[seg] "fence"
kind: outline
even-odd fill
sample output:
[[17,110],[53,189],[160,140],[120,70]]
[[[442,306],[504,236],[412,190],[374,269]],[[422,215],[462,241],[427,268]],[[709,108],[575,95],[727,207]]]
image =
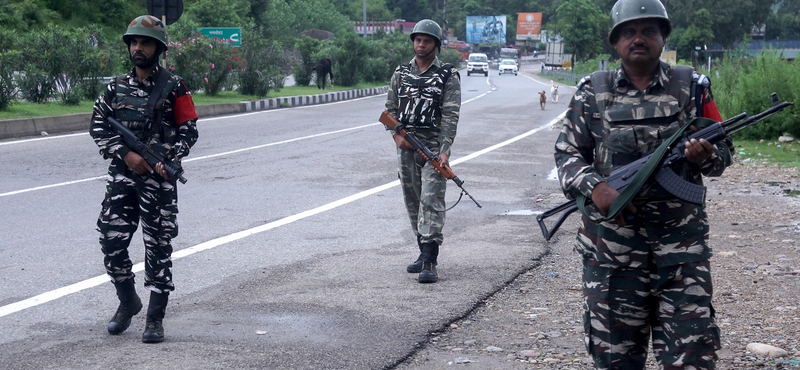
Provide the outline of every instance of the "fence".
[[573,85],[577,85],[577,82],[584,76],[579,76],[574,73],[570,71],[560,70],[554,70],[544,69],[540,74],[548,76],[553,77],[553,78],[563,82],[570,83]]

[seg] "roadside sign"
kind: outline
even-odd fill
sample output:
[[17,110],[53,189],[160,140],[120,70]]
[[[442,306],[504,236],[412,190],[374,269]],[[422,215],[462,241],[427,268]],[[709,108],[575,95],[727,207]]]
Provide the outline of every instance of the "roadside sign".
[[173,24],[181,17],[183,10],[183,0],[147,0],[146,6],[149,14],[160,19],[165,15],[167,25]]
[[241,28],[237,27],[199,27],[197,29],[201,35],[208,36],[206,37],[212,38],[216,37],[222,40],[227,40],[231,46],[240,47],[241,45]]

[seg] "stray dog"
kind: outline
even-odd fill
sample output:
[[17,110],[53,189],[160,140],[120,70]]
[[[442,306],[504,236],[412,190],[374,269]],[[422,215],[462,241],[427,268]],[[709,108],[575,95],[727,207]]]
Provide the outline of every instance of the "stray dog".
[[554,103],[558,103],[558,85],[556,84],[551,80],[551,99],[553,102]]
[[547,99],[546,91],[542,90],[544,91],[542,91],[538,93],[540,96],[540,106],[543,111],[545,108],[546,103]]

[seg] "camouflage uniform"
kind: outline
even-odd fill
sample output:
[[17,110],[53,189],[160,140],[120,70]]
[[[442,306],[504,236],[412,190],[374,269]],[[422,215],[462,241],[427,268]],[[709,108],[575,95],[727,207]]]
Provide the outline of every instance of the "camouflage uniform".
[[[653,182],[647,182],[632,200],[637,212],[632,222],[623,227],[612,221],[596,222],[600,212],[592,206],[580,220],[576,249],[584,258],[584,296],[586,345],[598,369],[644,369],[647,352],[647,343],[652,331],[654,353],[663,369],[713,369],[717,351],[720,347],[719,330],[714,321],[714,310],[711,304],[712,288],[709,263],[712,249],[708,246],[709,228],[704,207],[680,200]],[[628,80],[621,67],[608,75],[606,92],[594,93],[599,81],[584,80],[570,103],[556,147],[555,157],[560,184],[569,199],[582,195],[590,199],[595,185],[605,179],[614,168],[631,162],[652,151],[687,122],[695,118],[699,107],[702,116],[720,119],[705,76],[694,74],[693,78],[681,79],[675,77],[675,70],[662,62],[658,73],[643,93]],[[685,180],[702,185],[702,175],[718,177],[731,162],[732,142],[717,143],[715,153],[700,165],[683,162],[672,169]],[[702,104],[697,104],[695,91],[700,93]]]
[[166,84],[167,97],[163,103],[161,124],[155,124],[145,117],[144,109],[150,94],[163,94],[153,90],[156,79],[162,68],[157,66],[148,78],[140,82],[135,79],[135,71],[115,78],[96,102],[90,128],[90,133],[104,158],[111,159],[105,196],[97,223],[106,270],[114,283],[134,278],[127,248],[141,218],[146,252],[145,261],[145,288],[158,293],[174,291],[171,269],[171,239],[179,234],[176,220],[177,212],[177,189],[174,184],[156,175],[139,177],[126,164],[122,158],[130,151],[106,121],[106,117],[115,117],[138,135],[141,140],[162,151],[169,157],[185,157],[198,138],[196,123],[197,117],[188,87],[179,76],[172,75]]
[[[461,102],[460,79],[457,70],[453,68],[446,84],[442,87],[442,65],[437,57],[426,71],[420,71],[413,58],[407,65],[398,67],[392,77],[385,107],[408,131],[413,131],[428,147],[432,152],[449,154],[456,132]],[[445,202],[446,178],[440,174],[415,151],[398,149],[399,174],[405,202],[412,228],[420,243],[435,242],[440,246],[443,241],[442,230],[445,218]]]

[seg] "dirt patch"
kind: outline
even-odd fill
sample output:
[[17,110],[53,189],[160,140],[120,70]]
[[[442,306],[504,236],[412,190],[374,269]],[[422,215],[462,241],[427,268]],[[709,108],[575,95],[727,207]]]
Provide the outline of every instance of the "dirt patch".
[[[711,243],[715,254],[711,262],[715,291],[714,304],[722,334],[723,349],[719,353],[718,369],[800,369],[800,204],[800,176],[798,170],[735,164],[727,169],[723,177],[708,179],[707,208],[711,225]],[[592,362],[584,349],[582,330],[581,263],[571,246],[575,233],[574,220],[568,220],[559,232],[559,238],[549,245],[549,253],[538,266],[522,274],[469,315],[441,332],[432,333],[422,349],[397,369],[452,369],[460,366],[478,369],[593,369]],[[788,356],[773,358],[748,352],[746,345],[755,342],[767,344],[787,350]],[[657,368],[650,354],[647,370]]]

